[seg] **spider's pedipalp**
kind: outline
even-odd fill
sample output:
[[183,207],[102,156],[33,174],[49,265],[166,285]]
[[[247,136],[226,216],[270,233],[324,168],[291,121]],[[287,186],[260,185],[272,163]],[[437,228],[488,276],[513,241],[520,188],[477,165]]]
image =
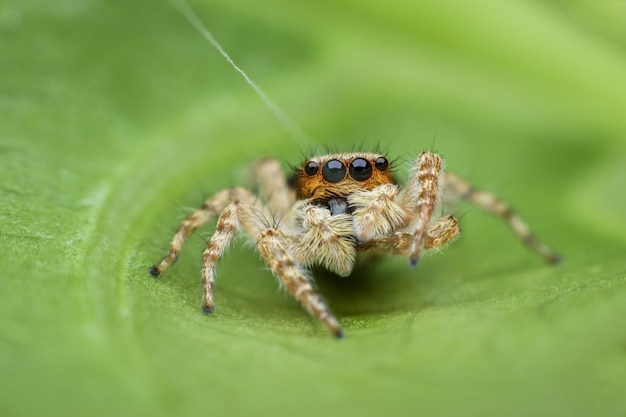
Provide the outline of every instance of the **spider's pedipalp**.
[[358,240],[365,242],[377,237],[386,235],[407,222],[409,216],[394,200],[398,191],[398,186],[393,184],[383,184],[370,191],[361,191],[355,192],[348,197],[348,202],[353,210],[354,222],[354,232]]
[[355,240],[353,236],[353,225],[352,216],[345,213],[333,215],[329,209],[310,204],[306,202],[300,202],[294,208],[297,218],[302,220],[302,230],[292,236],[292,251],[297,260],[301,263],[307,265],[318,263],[327,269],[341,276],[347,276],[352,272],[356,259]]

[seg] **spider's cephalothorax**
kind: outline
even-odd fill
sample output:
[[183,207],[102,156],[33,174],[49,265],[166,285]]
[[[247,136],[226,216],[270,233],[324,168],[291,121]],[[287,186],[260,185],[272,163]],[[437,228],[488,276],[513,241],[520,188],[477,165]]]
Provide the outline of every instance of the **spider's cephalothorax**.
[[202,272],[204,294],[203,309],[207,314],[213,311],[216,262],[221,258],[237,229],[242,229],[256,241],[257,248],[272,271],[306,310],[338,337],[343,335],[340,325],[312,286],[309,270],[310,266],[319,265],[343,277],[352,273],[358,253],[365,251],[406,255],[411,266],[416,266],[423,251],[441,248],[459,235],[459,227],[456,219],[450,214],[434,220],[433,214],[442,193],[462,198],[504,219],[519,238],[548,262],[557,263],[560,259],[551,249],[535,240],[524,222],[506,203],[490,194],[477,190],[460,178],[444,171],[441,156],[431,152],[422,152],[411,167],[406,185],[402,188],[393,181],[389,159],[382,155],[362,152],[323,155],[307,159],[296,172],[292,181],[287,182],[278,163],[271,159],[261,159],[253,168],[253,176],[259,188],[259,197],[244,188],[232,188],[218,192],[179,226],[165,258],[149,269],[153,275],[160,276],[177,258],[187,236],[214,217],[219,216],[216,229],[204,252]]
[[330,204],[330,211],[334,213],[336,202],[347,203],[347,196],[357,191],[370,191],[383,184],[392,184],[389,161],[383,156],[371,153],[350,153],[319,156],[305,161],[300,169],[295,174],[297,180],[295,184],[298,198],[305,199],[315,204]]

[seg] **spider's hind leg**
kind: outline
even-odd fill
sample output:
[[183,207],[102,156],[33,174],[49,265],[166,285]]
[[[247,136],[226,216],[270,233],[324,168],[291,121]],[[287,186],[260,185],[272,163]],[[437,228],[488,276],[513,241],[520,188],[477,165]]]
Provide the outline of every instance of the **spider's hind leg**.
[[185,219],[179,226],[174,236],[171,241],[167,254],[160,262],[150,267],[149,270],[150,274],[159,277],[177,260],[184,243],[190,234],[208,222],[223,210],[227,203],[235,199],[240,198],[244,195],[249,194],[246,190],[238,188],[234,188],[221,191],[205,201],[202,207],[197,210]]
[[[156,277],[163,275],[167,268],[176,262],[185,241],[192,233],[220,214],[229,203],[239,200],[245,200],[258,207],[262,206],[255,195],[243,188],[236,187],[219,191],[218,193],[206,200],[203,206],[186,218],[179,226],[170,244],[166,256],[158,263],[149,268],[149,272]],[[263,207],[263,211],[266,216],[276,216],[280,218],[288,213],[295,200],[295,193],[290,189],[277,161],[269,158],[263,158],[256,162],[252,170],[252,179],[268,207]]]
[[251,172],[252,180],[260,195],[267,205],[270,211],[276,216],[280,218],[289,213],[296,200],[296,194],[294,190],[290,188],[286,179],[277,160],[269,158],[261,158],[255,164]]
[[523,243],[540,256],[547,262],[553,264],[559,264],[562,260],[561,256],[534,237],[526,223],[522,219],[508,204],[492,194],[476,189],[466,181],[453,174],[446,173],[443,182],[446,192],[456,197],[464,199],[488,212],[496,215],[504,220]]

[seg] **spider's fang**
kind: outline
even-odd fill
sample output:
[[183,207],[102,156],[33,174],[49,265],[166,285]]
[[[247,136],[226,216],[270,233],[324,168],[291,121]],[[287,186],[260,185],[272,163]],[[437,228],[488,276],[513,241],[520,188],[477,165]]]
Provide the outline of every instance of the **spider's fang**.
[[409,257],[409,265],[412,269],[413,268],[417,267],[419,260],[419,258],[413,257]]

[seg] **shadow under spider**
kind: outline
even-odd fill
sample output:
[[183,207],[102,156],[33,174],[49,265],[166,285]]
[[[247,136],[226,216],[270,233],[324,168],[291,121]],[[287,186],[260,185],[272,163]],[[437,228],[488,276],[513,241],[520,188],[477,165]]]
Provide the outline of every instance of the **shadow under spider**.
[[417,271],[404,266],[381,262],[373,260],[357,264],[351,275],[347,277],[341,277],[320,267],[312,270],[313,275],[318,291],[328,302],[332,311],[341,315],[378,313],[385,312],[395,312],[410,309],[420,309],[425,307],[429,304],[423,296],[421,289],[425,283],[413,276]]

